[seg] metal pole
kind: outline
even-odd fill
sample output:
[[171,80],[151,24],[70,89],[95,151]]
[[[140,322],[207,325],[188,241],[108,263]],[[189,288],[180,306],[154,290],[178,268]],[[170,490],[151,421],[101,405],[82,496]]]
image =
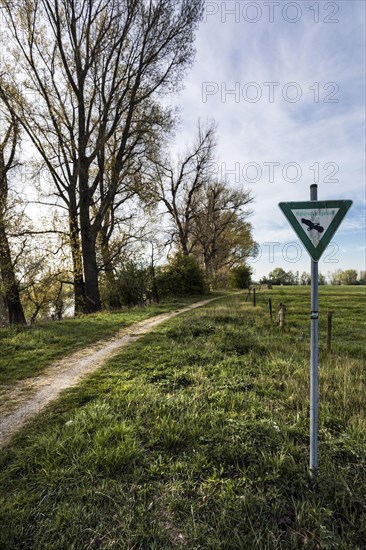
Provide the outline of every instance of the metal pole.
[[[310,477],[312,481],[316,480],[318,468],[318,263],[311,259],[311,346],[310,369]],[[310,185],[310,201],[317,201],[317,184]]]

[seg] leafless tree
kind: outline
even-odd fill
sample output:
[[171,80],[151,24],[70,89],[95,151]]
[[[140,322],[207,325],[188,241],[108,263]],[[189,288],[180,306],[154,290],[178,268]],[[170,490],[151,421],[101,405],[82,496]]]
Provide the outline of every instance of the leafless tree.
[[196,235],[194,231],[195,220],[202,189],[210,183],[210,169],[212,165],[216,143],[216,123],[211,121],[204,125],[199,122],[198,133],[195,143],[177,163],[175,167],[170,159],[156,160],[152,178],[155,182],[157,197],[165,207],[170,219],[171,226],[170,235],[170,241],[176,243],[184,255],[190,255],[196,244]]

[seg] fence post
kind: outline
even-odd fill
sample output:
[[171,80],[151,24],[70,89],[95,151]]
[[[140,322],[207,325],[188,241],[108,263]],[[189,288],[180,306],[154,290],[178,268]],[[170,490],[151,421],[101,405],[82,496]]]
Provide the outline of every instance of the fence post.
[[272,310],[272,301],[270,297],[269,299],[269,310],[271,321],[273,317]]
[[277,320],[276,318],[277,324],[281,327],[279,328],[283,328],[285,324],[286,311],[286,307],[285,304],[280,303],[277,307]]
[[255,308],[256,304],[256,290],[254,287],[253,292],[253,305]]
[[327,353],[329,353],[331,352],[331,348],[332,330],[332,321],[333,311],[328,311],[327,314]]

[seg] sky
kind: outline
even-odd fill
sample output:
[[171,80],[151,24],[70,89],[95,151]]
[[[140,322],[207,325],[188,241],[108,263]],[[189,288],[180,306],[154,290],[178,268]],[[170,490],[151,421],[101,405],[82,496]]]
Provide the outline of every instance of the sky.
[[259,255],[249,260],[256,280],[278,267],[294,271],[310,271],[310,258],[278,206],[278,202],[310,200],[310,184],[318,183],[318,200],[351,199],[353,205],[319,261],[319,271],[325,274],[340,269],[366,270],[365,183],[365,53],[366,2],[362,0],[315,1],[301,0],[291,2],[284,0],[270,1],[206,0],[204,17],[196,36],[196,62],[187,75],[184,88],[173,101],[180,106],[181,125],[176,137],[175,147],[180,150],[194,140],[198,119],[214,118],[218,124],[217,172],[227,178],[233,187],[251,189],[254,197],[252,222],[254,238],[259,245]]

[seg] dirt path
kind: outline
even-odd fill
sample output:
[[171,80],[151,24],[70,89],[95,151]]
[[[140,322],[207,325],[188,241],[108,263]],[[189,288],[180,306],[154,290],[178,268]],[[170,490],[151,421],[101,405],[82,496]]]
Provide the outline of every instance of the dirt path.
[[57,398],[62,391],[75,385],[84,377],[103,365],[106,360],[115,354],[122,347],[137,340],[161,323],[180,314],[205,305],[220,298],[218,297],[196,303],[179,310],[159,315],[153,318],[142,321],[125,328],[118,332],[112,339],[99,341],[88,347],[53,363],[45,370],[43,374],[36,377],[20,381],[9,389],[2,392],[0,410],[0,447],[6,445],[10,440],[13,434],[22,427],[25,423],[39,412],[49,403]]

